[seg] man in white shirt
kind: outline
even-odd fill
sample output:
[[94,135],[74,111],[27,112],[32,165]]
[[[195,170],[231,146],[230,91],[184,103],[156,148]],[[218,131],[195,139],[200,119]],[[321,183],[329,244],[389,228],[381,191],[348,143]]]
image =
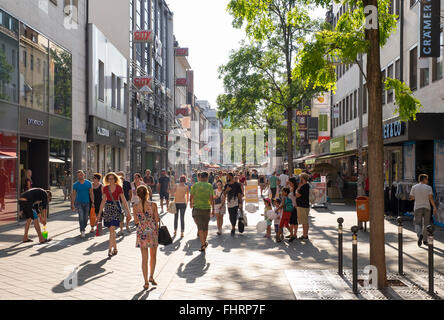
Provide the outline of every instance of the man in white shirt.
[[426,228],[431,222],[431,218],[430,205],[431,203],[434,209],[434,215],[438,212],[435,203],[433,199],[433,192],[432,188],[428,184],[428,176],[425,174],[419,174],[419,183],[413,186],[410,195],[410,200],[415,200],[414,207],[414,222],[415,230],[418,236],[418,246],[421,246],[421,244],[428,245],[427,238],[427,232]]
[[286,175],[286,171],[285,171],[281,174],[280,174],[278,178],[279,178],[281,183],[280,184],[281,187],[283,188],[287,186],[287,182],[289,178],[287,174]]

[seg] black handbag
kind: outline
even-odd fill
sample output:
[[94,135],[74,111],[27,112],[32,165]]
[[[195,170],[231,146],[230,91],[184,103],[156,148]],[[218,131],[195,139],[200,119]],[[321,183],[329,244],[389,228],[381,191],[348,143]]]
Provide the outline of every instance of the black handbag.
[[163,224],[161,219],[160,221],[161,225],[159,229],[158,236],[158,243],[164,245],[168,245],[172,243],[172,238],[169,232],[167,227],[164,225]]
[[243,215],[242,209],[239,208],[238,219],[238,229],[240,233],[243,233],[245,228],[245,225]]

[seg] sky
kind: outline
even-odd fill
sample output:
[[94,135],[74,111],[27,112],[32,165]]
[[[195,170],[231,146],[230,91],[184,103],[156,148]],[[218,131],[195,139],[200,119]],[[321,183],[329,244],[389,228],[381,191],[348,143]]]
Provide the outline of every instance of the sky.
[[[194,88],[196,97],[200,100],[208,100],[213,108],[217,108],[216,100],[218,95],[224,93],[222,79],[218,79],[218,67],[228,62],[230,51],[239,47],[239,42],[246,38],[244,30],[232,28],[232,16],[226,11],[226,7],[229,0],[166,0],[167,4],[174,15],[174,33],[178,42],[180,47],[185,47],[189,48],[189,55],[188,60],[194,72]],[[316,16],[323,16],[324,12],[316,12]]]

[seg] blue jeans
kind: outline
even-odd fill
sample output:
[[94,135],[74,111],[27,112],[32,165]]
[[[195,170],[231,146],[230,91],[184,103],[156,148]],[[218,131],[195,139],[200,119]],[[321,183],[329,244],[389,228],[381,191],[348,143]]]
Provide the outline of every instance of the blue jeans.
[[75,206],[79,214],[79,218],[80,232],[84,232],[86,227],[88,223],[89,212],[90,208],[90,204],[88,203],[75,202]]

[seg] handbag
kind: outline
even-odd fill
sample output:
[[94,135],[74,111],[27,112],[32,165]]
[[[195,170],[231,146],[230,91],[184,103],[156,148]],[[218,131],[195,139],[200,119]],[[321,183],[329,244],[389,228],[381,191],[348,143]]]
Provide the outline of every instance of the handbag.
[[222,191],[220,195],[220,196],[216,198],[214,203],[217,204],[221,204],[222,202],[222,198],[221,200],[223,193]]
[[174,200],[170,200],[167,210],[168,212],[173,214],[177,214],[177,210],[175,200],[173,199]]
[[172,243],[172,239],[167,227],[164,225],[163,224],[161,218],[160,220],[161,226],[160,226],[158,234],[158,243],[164,245],[168,245]]
[[238,229],[240,233],[243,233],[244,231],[245,226],[244,221],[244,216],[242,211],[243,210],[239,208],[238,215]]
[[95,211],[95,208],[91,208],[90,211],[90,215],[89,213],[90,219],[90,223],[91,227],[95,226],[97,222]]

